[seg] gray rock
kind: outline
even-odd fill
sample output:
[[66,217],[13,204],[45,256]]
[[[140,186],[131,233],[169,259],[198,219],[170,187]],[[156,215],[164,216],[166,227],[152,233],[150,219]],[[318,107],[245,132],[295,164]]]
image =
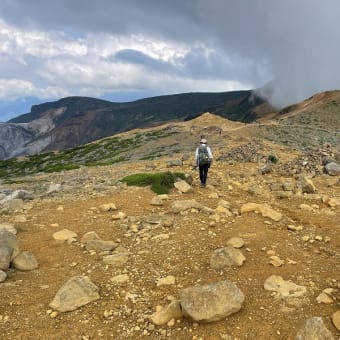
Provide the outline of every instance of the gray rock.
[[109,255],[104,257],[103,260],[104,263],[107,264],[111,265],[115,267],[120,267],[124,265],[124,264],[128,262],[129,258],[128,254],[124,253],[119,253],[117,254]]
[[182,181],[178,181],[174,183],[175,188],[180,192],[183,193],[187,193],[192,192],[192,188],[186,181],[180,180]]
[[110,251],[117,247],[117,245],[116,243],[112,241],[94,240],[90,240],[85,243],[85,245],[86,249],[90,251],[90,250],[94,250],[98,252],[105,251]]
[[27,251],[26,251],[19,253],[12,261],[12,265],[17,269],[23,271],[29,271],[38,268],[38,263],[34,255]]
[[11,213],[18,211],[22,211],[24,206],[24,203],[22,199],[9,199],[11,200],[7,200],[2,204],[0,205],[1,209],[0,212],[1,212],[6,214]]
[[15,235],[17,234],[17,231],[15,227],[14,226],[14,225],[7,223],[4,223],[0,224],[0,231],[3,230],[8,230],[6,231],[10,232]]
[[76,310],[76,309],[100,298],[99,293],[98,294],[99,288],[93,284],[87,276],[76,276],[68,280],[64,285],[57,293],[53,300],[49,306],[54,309],[58,310],[60,312],[64,312]]
[[195,200],[183,200],[179,201],[176,201],[172,203],[170,208],[171,212],[175,213],[179,213],[190,209],[194,209],[201,210],[204,208],[202,204],[199,203]]
[[180,299],[183,315],[197,322],[212,322],[222,320],[228,316],[239,311],[241,309],[244,299],[244,295],[238,287],[233,283],[229,281],[221,281],[213,284],[186,288],[180,291]]
[[85,243],[91,240],[100,240],[100,238],[96,232],[92,231],[90,232],[85,233],[81,239],[81,243]]
[[0,283],[5,281],[7,277],[7,275],[4,271],[0,270]]
[[231,246],[227,246],[227,247],[220,248],[215,250],[212,255],[210,260],[210,264],[211,268],[216,269],[222,269],[226,267],[237,266],[242,266],[242,265],[245,260],[245,258],[241,252],[237,249],[236,249]]
[[304,177],[303,177],[300,183],[301,185],[301,189],[303,193],[312,194],[316,192],[316,188],[315,188],[314,184],[311,179]]
[[307,291],[306,287],[297,285],[293,282],[284,280],[281,276],[271,275],[273,276],[268,277],[265,282],[264,285],[264,289],[276,292],[278,296],[282,298],[299,297],[305,295]]
[[4,247],[0,247],[0,270],[6,270],[9,268],[13,252],[13,248],[8,247],[6,246],[2,246]]
[[50,185],[46,193],[49,194],[51,194],[59,192],[63,189],[62,188],[61,184],[50,184]]
[[334,340],[334,338],[331,332],[325,326],[321,317],[313,317],[306,320],[305,324],[302,329],[301,328],[297,334],[296,339],[297,340]]
[[5,230],[0,230],[0,249],[4,248],[8,248],[11,249],[12,255],[12,260],[19,252],[19,241],[16,236],[12,233],[4,229]]
[[271,164],[267,163],[268,164],[265,164],[259,167],[259,173],[262,175],[271,173],[273,171],[272,168]]
[[324,168],[324,171],[328,174],[332,176],[336,176],[340,175],[340,163],[335,162],[331,162],[331,163],[326,164]]

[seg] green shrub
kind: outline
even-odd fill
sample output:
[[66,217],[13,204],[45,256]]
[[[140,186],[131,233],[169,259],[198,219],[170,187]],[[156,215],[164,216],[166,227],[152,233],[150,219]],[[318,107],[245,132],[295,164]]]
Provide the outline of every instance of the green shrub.
[[177,178],[185,179],[185,175],[182,173],[176,173],[166,172],[164,173],[157,173],[151,174],[143,173],[135,174],[124,177],[121,181],[125,183],[129,186],[151,186],[151,190],[158,194],[167,194],[171,188],[173,188],[175,182]]
[[276,164],[278,162],[278,158],[274,155],[270,155],[269,154],[268,159],[271,163]]

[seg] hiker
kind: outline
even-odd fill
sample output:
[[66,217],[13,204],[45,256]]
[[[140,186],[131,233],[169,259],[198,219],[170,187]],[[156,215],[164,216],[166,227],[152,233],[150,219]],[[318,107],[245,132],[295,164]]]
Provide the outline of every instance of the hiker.
[[203,137],[200,142],[200,146],[196,148],[195,157],[195,161],[196,165],[199,169],[199,178],[200,176],[201,187],[205,187],[208,173],[208,169],[209,169],[212,163],[213,157],[211,150],[209,146],[207,146],[207,140]]

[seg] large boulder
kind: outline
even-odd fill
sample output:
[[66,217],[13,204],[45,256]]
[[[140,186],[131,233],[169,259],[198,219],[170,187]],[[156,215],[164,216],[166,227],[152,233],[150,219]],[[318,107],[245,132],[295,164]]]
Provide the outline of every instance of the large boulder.
[[180,291],[180,299],[183,315],[197,322],[208,322],[208,323],[225,319],[228,316],[239,311],[241,309],[244,299],[244,295],[240,289],[233,283],[229,281],[221,281],[216,283],[207,285],[186,288]]
[[94,284],[93,284],[87,276],[75,276],[68,280],[59,290],[50,304],[50,307],[60,312],[64,312],[76,310],[76,309],[100,298],[99,293],[98,294],[99,288]]

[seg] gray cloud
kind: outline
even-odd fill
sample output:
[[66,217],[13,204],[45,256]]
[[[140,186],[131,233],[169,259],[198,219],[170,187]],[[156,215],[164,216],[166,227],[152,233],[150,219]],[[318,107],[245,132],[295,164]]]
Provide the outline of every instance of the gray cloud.
[[[54,31],[64,31],[66,36],[85,38],[92,34],[99,37],[103,34],[128,36],[139,35],[160,40],[164,39],[171,44],[182,46],[186,53],[174,56],[171,60],[160,59],[144,50],[125,46],[108,54],[107,59],[132,64],[132,71],[125,70],[124,77],[141,70],[137,66],[151,70],[160,77],[163,72],[174,75],[174,80],[168,82],[173,85],[175,81],[181,81],[181,75],[188,86],[188,77],[194,81],[198,79],[233,81],[240,84],[250,84],[257,88],[270,82],[270,90],[264,93],[276,106],[283,106],[303,99],[319,91],[340,88],[340,69],[337,65],[340,58],[338,13],[340,12],[340,2],[336,0],[286,0],[282,1],[264,0],[174,0],[170,1],[148,0],[124,0],[120,1],[104,0],[58,0],[5,0],[0,3],[0,16],[13,25],[31,29]],[[150,79],[147,84],[157,83],[154,79]],[[137,81],[141,81],[142,76],[135,76]],[[169,88],[169,92],[173,92],[175,88]],[[106,71],[111,67],[105,64]],[[126,87],[134,85],[127,82]],[[88,58],[88,53],[82,57]],[[149,88],[154,94],[154,88]]]

